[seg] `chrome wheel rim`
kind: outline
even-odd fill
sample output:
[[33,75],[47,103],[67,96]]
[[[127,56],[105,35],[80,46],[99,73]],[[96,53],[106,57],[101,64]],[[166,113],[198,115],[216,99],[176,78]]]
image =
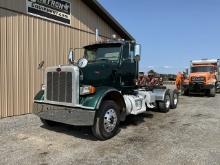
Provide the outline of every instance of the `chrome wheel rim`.
[[170,97],[168,95],[164,98],[166,99],[166,103],[164,104],[166,104],[166,108],[169,108],[170,106]]
[[178,99],[177,94],[174,94],[174,105],[177,105],[178,101]]
[[116,113],[114,109],[108,109],[110,110],[106,111],[104,118],[104,128],[107,133],[108,131],[108,133],[113,131],[116,126],[118,118],[117,117]]

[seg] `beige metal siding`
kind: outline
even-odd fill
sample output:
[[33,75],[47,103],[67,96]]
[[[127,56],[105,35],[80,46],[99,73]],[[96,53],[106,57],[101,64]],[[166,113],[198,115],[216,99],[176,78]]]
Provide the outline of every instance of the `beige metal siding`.
[[[98,28],[99,28],[100,32],[100,36],[101,35],[108,37],[113,35],[111,34],[117,34],[111,27],[93,11],[84,3],[80,0],[69,0],[70,3],[71,1],[71,27],[77,28],[83,30],[95,33],[95,29]],[[26,0],[0,0],[0,7],[5,7],[5,8],[20,12],[26,14],[27,14],[26,9]]]
[[21,12],[26,12],[26,8],[25,3],[26,5],[26,0],[0,0],[0,6],[3,7],[8,8],[12,10],[15,10]]
[[[79,8],[73,5],[72,6],[75,12],[79,11],[79,18],[72,21],[73,26],[78,26],[77,28],[85,30],[85,31],[78,30],[70,26],[66,26],[49,21],[36,17],[30,16],[0,8],[0,118],[30,113],[32,109],[32,105],[33,97],[40,88],[40,84],[42,83],[42,71],[37,70],[38,65],[43,59],[45,62],[45,66],[56,65],[66,63],[68,50],[70,48],[82,47],[83,46],[95,42],[95,33],[94,35],[95,28],[99,28],[104,36],[111,38],[112,32],[114,32],[107,24],[96,15],[83,3],[79,0],[73,1],[81,7]],[[4,7],[10,7],[14,10],[17,6],[14,0],[14,5],[10,6],[13,0],[7,0],[7,3],[2,3],[2,0],[0,0],[0,5],[7,5]],[[22,7],[18,5],[18,9],[22,9]],[[22,0],[15,0],[18,2],[22,2]]]

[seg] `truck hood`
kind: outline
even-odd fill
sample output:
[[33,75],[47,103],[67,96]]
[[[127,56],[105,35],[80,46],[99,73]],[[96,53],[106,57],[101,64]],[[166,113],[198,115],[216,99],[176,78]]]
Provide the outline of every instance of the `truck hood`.
[[108,85],[109,83],[111,84],[113,80],[113,77],[114,71],[117,66],[118,65],[114,65],[111,63],[99,62],[95,62],[93,63],[89,63],[85,68],[81,69],[83,77],[82,81],[80,82],[84,85],[91,85],[96,86],[94,87]]

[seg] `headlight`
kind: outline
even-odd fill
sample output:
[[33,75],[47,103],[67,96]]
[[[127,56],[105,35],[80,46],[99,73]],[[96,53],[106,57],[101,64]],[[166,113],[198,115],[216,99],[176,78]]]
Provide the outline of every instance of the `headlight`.
[[92,86],[86,85],[81,87],[80,88],[80,95],[83,95],[92,94],[96,92],[96,88]]
[[212,80],[206,83],[209,85],[215,85],[216,83],[216,81],[214,80]]

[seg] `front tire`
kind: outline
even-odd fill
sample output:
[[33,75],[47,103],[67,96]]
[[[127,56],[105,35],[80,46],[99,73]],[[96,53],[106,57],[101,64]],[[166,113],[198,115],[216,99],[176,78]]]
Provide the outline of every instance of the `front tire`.
[[184,96],[189,96],[190,94],[189,89],[185,89],[183,93]]
[[104,101],[101,106],[97,113],[94,124],[92,127],[92,131],[94,136],[100,140],[106,140],[111,138],[116,134],[119,129],[119,124],[120,120],[119,113],[119,108],[117,104],[113,101],[109,100],[105,101]]
[[214,87],[210,89],[210,93],[209,96],[211,97],[215,97],[216,93],[216,88]]

